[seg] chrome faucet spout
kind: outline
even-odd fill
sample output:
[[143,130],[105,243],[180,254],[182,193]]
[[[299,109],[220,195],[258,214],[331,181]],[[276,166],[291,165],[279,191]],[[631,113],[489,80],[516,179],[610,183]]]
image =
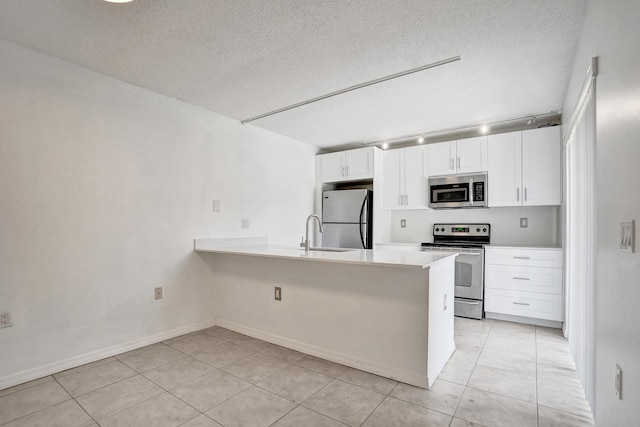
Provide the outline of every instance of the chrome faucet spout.
[[304,248],[306,253],[310,250],[309,229],[309,224],[311,220],[315,218],[317,221],[319,228],[320,233],[324,232],[323,231],[323,228],[322,223],[320,217],[316,214],[312,214],[310,215],[309,215],[306,221],[305,232],[305,238],[300,244],[300,246]]

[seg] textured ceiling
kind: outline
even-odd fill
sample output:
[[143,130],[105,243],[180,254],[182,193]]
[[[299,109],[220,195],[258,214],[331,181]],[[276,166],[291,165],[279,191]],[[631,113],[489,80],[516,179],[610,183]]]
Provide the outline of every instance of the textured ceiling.
[[561,109],[587,7],[587,0],[179,0],[137,0],[123,5],[94,0],[1,0],[0,5],[0,38],[233,118],[241,120],[363,82],[458,55],[463,60],[328,99],[256,121],[246,126],[257,126],[325,148],[525,116]]

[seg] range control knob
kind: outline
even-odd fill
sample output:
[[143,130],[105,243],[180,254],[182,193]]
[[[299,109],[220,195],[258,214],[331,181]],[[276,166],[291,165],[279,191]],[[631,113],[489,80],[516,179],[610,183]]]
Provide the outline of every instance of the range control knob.
[[440,231],[439,228],[436,228],[435,230],[436,232]]
[[480,228],[476,228],[478,229],[475,231],[480,232]]
[[483,228],[483,232],[486,232],[487,230],[487,228]]

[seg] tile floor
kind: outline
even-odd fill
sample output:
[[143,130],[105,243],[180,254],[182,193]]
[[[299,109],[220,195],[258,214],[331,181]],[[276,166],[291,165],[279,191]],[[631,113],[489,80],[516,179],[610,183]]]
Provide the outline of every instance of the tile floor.
[[430,391],[420,389],[280,347],[218,327],[206,329],[0,391],[0,427],[35,426],[172,426],[195,427],[231,426],[384,426],[447,426],[452,427],[503,426],[516,427],[588,426],[593,425],[567,346],[559,330],[499,321],[455,318],[455,330],[457,350]]

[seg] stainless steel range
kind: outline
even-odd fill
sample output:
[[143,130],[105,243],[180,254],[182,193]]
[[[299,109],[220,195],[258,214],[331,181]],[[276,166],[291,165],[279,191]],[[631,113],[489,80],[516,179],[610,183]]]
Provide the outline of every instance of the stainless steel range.
[[455,303],[454,312],[455,316],[482,319],[484,314],[483,305],[484,283],[484,245],[490,244],[490,224],[433,224],[433,243],[422,243],[422,250],[435,250],[456,252],[460,253],[455,262]]

